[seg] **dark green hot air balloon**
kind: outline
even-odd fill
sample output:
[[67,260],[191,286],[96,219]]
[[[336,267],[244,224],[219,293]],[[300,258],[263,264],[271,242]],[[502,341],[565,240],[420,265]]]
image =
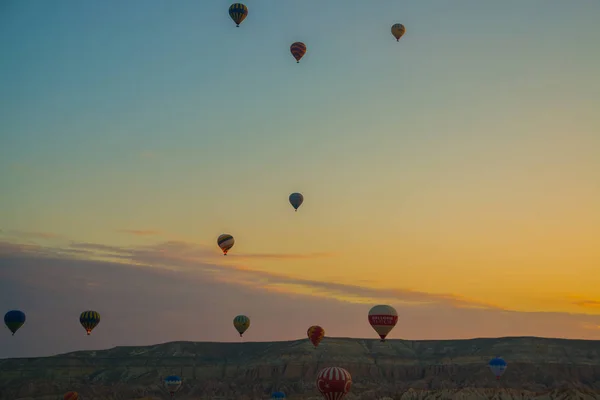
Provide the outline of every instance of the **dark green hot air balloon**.
[[99,324],[100,320],[100,315],[97,311],[88,310],[90,311],[85,311],[80,314],[80,323],[86,331],[87,335],[90,335],[93,329]]
[[297,192],[295,193],[290,194],[289,199],[290,204],[292,205],[295,210],[296,211],[302,204],[304,199],[302,194]]
[[25,323],[26,319],[25,313],[19,310],[12,310],[5,313],[4,320],[5,324],[12,333],[13,336],[18,329]]

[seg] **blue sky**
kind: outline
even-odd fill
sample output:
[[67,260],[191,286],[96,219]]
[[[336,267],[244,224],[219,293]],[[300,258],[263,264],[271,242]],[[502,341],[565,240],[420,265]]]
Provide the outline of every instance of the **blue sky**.
[[[600,172],[600,102],[599,1],[384,1],[246,1],[250,14],[238,29],[226,13],[231,2],[186,0],[54,1],[12,0],[0,4],[0,189],[0,233],[6,243],[59,247],[73,242],[109,246],[158,246],[175,241],[212,248],[219,233],[233,233],[239,254],[291,254],[290,258],[250,257],[243,268],[301,278],[386,289],[407,289],[436,294],[450,293],[517,312],[541,311],[600,315],[598,292]],[[298,213],[289,213],[288,193],[302,191],[306,200]],[[309,50],[298,65],[288,51],[293,41],[303,41]],[[600,325],[586,321],[584,327],[568,334],[596,338]],[[408,31],[398,44],[390,33],[391,24],[402,22]],[[287,287],[310,296],[310,290]]]

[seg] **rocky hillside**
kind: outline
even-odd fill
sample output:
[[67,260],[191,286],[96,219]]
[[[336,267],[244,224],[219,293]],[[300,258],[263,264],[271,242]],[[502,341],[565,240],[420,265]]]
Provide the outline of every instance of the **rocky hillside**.
[[[77,390],[84,400],[164,399],[169,397],[162,387],[161,378],[171,374],[181,375],[185,383],[176,399],[268,399],[272,390],[282,390],[292,399],[321,399],[314,387],[317,370],[327,366],[342,366],[351,373],[354,383],[349,399],[400,399],[404,400],[453,399],[512,399],[567,400],[600,399],[600,341],[524,338],[510,338],[436,341],[414,341],[392,340],[382,343],[377,340],[338,338],[325,338],[317,350],[306,340],[282,342],[216,343],[175,342],[145,347],[121,347],[100,351],[84,351],[50,357],[0,360],[0,400],[33,399],[57,400],[67,390]],[[487,360],[497,355],[504,357],[510,366],[501,381],[497,382],[486,366]]]

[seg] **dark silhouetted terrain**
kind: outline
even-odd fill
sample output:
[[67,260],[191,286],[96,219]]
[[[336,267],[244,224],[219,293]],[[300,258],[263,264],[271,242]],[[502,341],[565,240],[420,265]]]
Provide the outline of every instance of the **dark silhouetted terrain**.
[[[0,400],[33,399],[56,399],[68,390],[77,390],[85,400],[148,399],[168,398],[162,387],[161,378],[171,374],[183,376],[184,384],[176,399],[268,399],[272,390],[284,390],[290,399],[321,399],[315,388],[315,375],[320,368],[334,365],[346,368],[352,375],[354,383],[349,399],[465,399],[562,399],[567,400],[600,399],[600,341],[567,340],[534,338],[514,338],[426,341],[389,340],[385,343],[369,339],[325,338],[316,351],[307,340],[282,342],[212,343],[176,342],[144,347],[121,347],[100,351],[83,351],[50,357],[0,360]],[[488,359],[497,355],[504,357],[510,366],[500,382],[496,381],[487,367]]]

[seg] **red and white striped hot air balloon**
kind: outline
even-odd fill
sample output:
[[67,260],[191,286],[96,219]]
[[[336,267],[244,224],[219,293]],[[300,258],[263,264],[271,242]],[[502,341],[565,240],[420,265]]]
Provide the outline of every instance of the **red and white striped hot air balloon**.
[[380,335],[381,341],[385,341],[386,337],[395,326],[398,320],[398,315],[395,309],[388,305],[377,305],[372,308],[369,312],[368,318],[369,322],[375,331]]
[[317,388],[325,400],[342,400],[350,390],[352,383],[352,379],[350,373],[343,368],[337,367],[327,367],[320,371],[317,377]]

